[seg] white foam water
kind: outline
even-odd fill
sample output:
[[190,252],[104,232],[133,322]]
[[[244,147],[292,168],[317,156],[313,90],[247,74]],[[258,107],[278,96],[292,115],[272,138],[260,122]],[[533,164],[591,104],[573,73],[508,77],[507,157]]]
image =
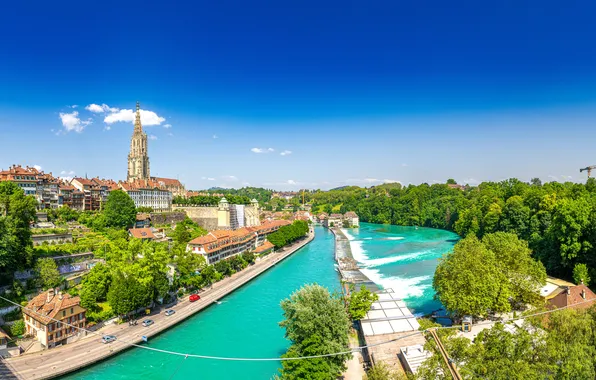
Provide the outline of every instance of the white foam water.
[[368,268],[382,266],[388,264],[406,260],[415,259],[433,251],[430,250],[423,251],[416,252],[400,255],[396,255],[388,257],[375,259],[369,259],[362,263],[364,265]]
[[384,238],[380,238],[379,240],[402,240],[406,238],[403,237],[388,237]]
[[396,295],[401,298],[420,297],[423,295],[425,289],[431,288],[431,276],[421,276],[409,278],[397,277],[399,276],[386,277],[381,274],[379,270],[365,268],[360,271],[372,281],[385,289],[389,288],[393,290]]
[[[391,288],[399,298],[417,297],[421,297],[426,289],[431,286],[431,276],[421,276],[409,278],[405,278],[396,276],[383,276],[378,269],[373,269],[374,267],[384,265],[390,263],[417,257],[427,253],[430,251],[422,251],[409,254],[392,256],[386,258],[370,259],[363,247],[364,241],[358,239],[343,228],[342,231],[349,240],[353,258],[365,267],[359,270],[374,283],[384,288]],[[399,236],[397,240],[404,239]]]

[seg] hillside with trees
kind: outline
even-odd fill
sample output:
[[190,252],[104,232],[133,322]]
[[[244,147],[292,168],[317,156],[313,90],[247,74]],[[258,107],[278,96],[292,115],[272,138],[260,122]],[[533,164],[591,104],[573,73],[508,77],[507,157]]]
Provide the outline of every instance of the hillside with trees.
[[572,280],[575,267],[584,268],[590,278],[596,278],[596,179],[590,178],[585,184],[552,182],[543,184],[537,178],[528,183],[513,179],[497,182],[485,182],[475,187],[458,187],[451,180],[451,186],[447,184],[427,184],[403,186],[397,183],[368,188],[352,187],[326,192],[318,191],[311,195],[313,208],[316,212],[334,209],[342,213],[353,209],[363,222],[421,226],[451,230],[463,237],[473,235],[480,239],[485,235],[497,232],[509,232],[528,242],[528,246],[535,258],[542,262],[547,271],[551,275]]

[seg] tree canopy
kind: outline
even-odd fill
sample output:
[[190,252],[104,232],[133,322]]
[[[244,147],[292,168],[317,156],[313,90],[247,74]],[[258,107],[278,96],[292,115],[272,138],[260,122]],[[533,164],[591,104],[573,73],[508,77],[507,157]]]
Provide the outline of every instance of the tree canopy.
[[105,226],[112,227],[124,228],[133,226],[136,220],[137,211],[134,202],[127,193],[121,190],[115,190],[110,192],[102,213]]
[[30,223],[35,220],[36,206],[36,200],[31,196],[26,196],[23,190],[13,183],[8,181],[0,182],[0,272],[9,272],[27,267],[31,267],[34,261],[31,237]]
[[[320,285],[306,285],[281,302],[281,305],[285,319],[279,325],[286,329],[285,336],[293,343],[283,357],[290,357],[307,356],[349,351],[349,343],[348,336],[350,321],[340,296],[330,294],[328,290]],[[282,379],[324,379],[335,380],[345,368],[344,362],[349,358],[350,354],[346,354],[310,360],[284,361],[280,370]]]
[[512,306],[511,301],[525,303],[534,303],[538,301],[537,288],[544,284],[546,276],[545,270],[541,263],[532,259],[527,243],[519,239],[516,235],[511,233],[498,232],[493,234],[487,234],[481,241],[473,234],[459,241],[454,247],[454,251],[441,259],[434,274],[433,285],[436,291],[436,297],[440,300],[447,310],[461,316],[467,314],[484,317],[492,313],[506,312],[511,310]]

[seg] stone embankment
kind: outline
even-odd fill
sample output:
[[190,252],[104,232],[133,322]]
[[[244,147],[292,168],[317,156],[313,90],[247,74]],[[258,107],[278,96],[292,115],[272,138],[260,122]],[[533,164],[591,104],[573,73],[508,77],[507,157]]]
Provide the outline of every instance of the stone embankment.
[[170,308],[176,311],[173,315],[166,317],[162,311],[166,309],[156,311],[146,317],[152,319],[155,323],[149,327],[142,327],[140,323],[136,326],[129,326],[125,324],[107,326],[97,332],[106,335],[115,335],[118,340],[109,344],[101,343],[100,337],[92,334],[74,343],[32,354],[26,354],[15,358],[0,360],[0,379],[45,379],[54,378],[77,370],[96,363],[131,347],[129,343],[142,344],[142,336],[150,338],[186,319],[242,286],[289,256],[310,242],[314,239],[314,231],[311,229],[308,236],[288,247],[266,256],[253,265],[215,284],[209,289],[201,293],[201,299],[191,304],[187,299],[179,301],[176,305]]

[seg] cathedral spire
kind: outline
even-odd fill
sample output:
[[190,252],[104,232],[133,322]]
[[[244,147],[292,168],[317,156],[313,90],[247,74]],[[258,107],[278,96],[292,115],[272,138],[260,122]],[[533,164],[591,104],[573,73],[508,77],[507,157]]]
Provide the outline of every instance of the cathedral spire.
[[136,113],[134,127],[134,132],[138,132],[136,131],[142,132],[141,118],[140,111],[140,105],[138,101],[137,100],[136,107]]

